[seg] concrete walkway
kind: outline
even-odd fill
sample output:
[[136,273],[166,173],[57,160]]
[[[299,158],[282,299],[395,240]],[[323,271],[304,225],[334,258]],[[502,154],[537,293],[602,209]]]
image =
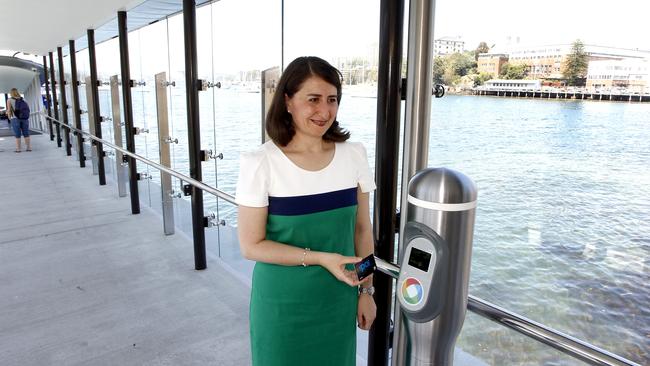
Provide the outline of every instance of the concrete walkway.
[[118,198],[115,186],[100,186],[90,167],[82,168],[45,134],[32,137],[33,152],[14,153],[14,138],[0,138],[0,186],[3,190],[0,203],[0,365],[248,365],[250,357],[248,339],[248,287],[221,266],[219,259],[208,256],[208,270],[194,271],[192,242],[180,234],[165,236],[162,232],[160,218],[144,207],[140,215],[131,215],[129,198]]

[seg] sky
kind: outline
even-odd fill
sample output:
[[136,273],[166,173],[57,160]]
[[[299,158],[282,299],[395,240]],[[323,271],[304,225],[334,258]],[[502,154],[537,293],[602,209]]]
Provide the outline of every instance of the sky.
[[507,43],[507,36],[514,42],[519,37],[521,44],[536,45],[570,43],[576,39],[580,39],[587,44],[646,50],[650,51],[650,1],[644,0],[548,0],[540,1],[518,0],[494,0],[490,1],[468,0],[436,0],[435,37],[461,35],[466,42],[466,48],[474,48],[483,40],[491,44],[503,45]]
[[[536,0],[436,0],[434,38],[449,36],[460,36],[465,42],[465,49],[475,49],[482,40],[490,46],[504,47],[518,42],[523,46],[527,45],[568,44],[579,38],[586,44],[646,50],[650,51],[650,0]],[[338,56],[365,56],[377,52],[379,29],[379,0],[284,0],[285,16],[284,33],[285,63],[300,55],[320,55],[331,60]],[[260,44],[251,50],[239,49],[239,53],[252,53],[257,55],[244,62],[271,64],[278,58],[277,51],[281,39],[279,18],[280,0],[222,0],[214,5],[216,14],[234,14],[247,13],[246,22],[250,26],[241,28],[241,18],[227,16],[221,21],[226,29],[241,29],[240,33],[249,45]],[[405,36],[408,25],[408,8],[405,23]],[[254,24],[265,24],[263,32]],[[264,50],[266,56],[260,57],[259,50]],[[231,42],[239,42],[236,37],[232,37]]]
[[[560,43],[567,44],[579,38],[586,44],[646,50],[650,51],[650,0],[536,0],[436,0],[434,38],[461,36],[467,50],[475,49],[480,41],[484,41],[499,48],[515,44],[535,46]],[[242,70],[261,70],[280,65],[282,37],[281,0],[221,0],[197,10],[199,68],[213,67],[215,73],[230,73]],[[377,53],[379,30],[379,0],[284,0],[284,64],[301,55],[317,55],[334,62],[340,57],[365,57],[371,60]],[[163,25],[157,23],[143,31],[137,40],[130,41],[134,45],[139,42],[146,64],[169,57],[172,63],[180,63],[183,57],[182,16],[176,15]],[[166,35],[169,39],[170,47],[168,56],[165,45]],[[408,33],[408,8],[405,23],[405,37]],[[201,65],[207,59],[209,66]]]

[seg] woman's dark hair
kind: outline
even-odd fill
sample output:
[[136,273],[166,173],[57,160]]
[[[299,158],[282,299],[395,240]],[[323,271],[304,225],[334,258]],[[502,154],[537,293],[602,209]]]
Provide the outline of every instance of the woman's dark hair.
[[[268,134],[273,141],[281,146],[286,146],[291,140],[295,134],[295,129],[292,117],[288,112],[285,100],[285,93],[290,99],[300,89],[302,85],[308,78],[315,76],[320,78],[336,87],[337,91],[337,100],[340,105],[342,94],[341,73],[326,61],[318,57],[310,56],[308,57],[300,57],[294,60],[287,66],[282,75],[279,82],[266,117],[266,130]],[[346,140],[350,137],[350,133],[339,126],[339,122],[335,119],[332,125],[323,136],[324,140],[336,142],[342,142]]]

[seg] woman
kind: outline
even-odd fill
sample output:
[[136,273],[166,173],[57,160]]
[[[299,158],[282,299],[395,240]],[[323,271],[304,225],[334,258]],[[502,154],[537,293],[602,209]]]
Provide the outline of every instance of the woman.
[[11,98],[7,99],[7,103],[6,108],[16,140],[16,146],[15,153],[21,153],[21,133],[24,138],[27,152],[32,151],[31,148],[29,133],[29,118],[17,118],[15,114],[16,106],[16,102],[23,99],[16,88],[12,88],[10,92]]
[[250,328],[253,365],[335,365],[340,366],[355,365],[356,351],[356,323],[362,329],[369,329],[376,315],[371,276],[360,283],[349,266],[373,252],[374,248],[369,212],[369,192],[375,189],[364,147],[358,143],[345,142],[351,134],[341,128],[336,120],[341,94],[340,72],[324,60],[316,57],[301,57],[289,64],[281,77],[266,119],[266,129],[271,139],[256,151],[242,154],[236,198],[239,206],[238,232],[243,256],[257,262],[254,270],[250,309]]

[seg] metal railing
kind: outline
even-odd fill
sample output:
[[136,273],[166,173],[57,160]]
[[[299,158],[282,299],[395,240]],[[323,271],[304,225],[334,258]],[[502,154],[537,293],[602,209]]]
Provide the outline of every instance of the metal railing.
[[[481,316],[505,326],[539,342],[554,348],[572,357],[592,365],[605,366],[641,366],[641,365],[551,328],[526,318],[520,315],[497,306],[474,296],[468,295],[467,309]],[[236,205],[235,199],[233,196],[160,164],[97,137],[87,132],[78,129],[66,124],[65,127],[131,157],[181,180],[230,203]],[[377,265],[382,268],[384,273],[399,271],[398,267],[393,264],[380,260]],[[45,117],[58,124],[64,124],[52,117],[46,115]]]
[[131,157],[157,169],[173,176],[184,182],[196,187],[202,190],[220,198],[228,202],[236,205],[235,197],[206,184],[153,161],[115,145],[103,139],[97,137],[89,133],[71,126],[63,123],[50,116],[45,117],[60,125],[64,125],[71,130],[90,138],[123,154]]
[[568,355],[593,365],[642,366],[622,357],[601,349],[588,343],[575,338],[497,306],[479,298],[469,295],[468,298],[468,310],[503,325],[524,335],[556,349]]

